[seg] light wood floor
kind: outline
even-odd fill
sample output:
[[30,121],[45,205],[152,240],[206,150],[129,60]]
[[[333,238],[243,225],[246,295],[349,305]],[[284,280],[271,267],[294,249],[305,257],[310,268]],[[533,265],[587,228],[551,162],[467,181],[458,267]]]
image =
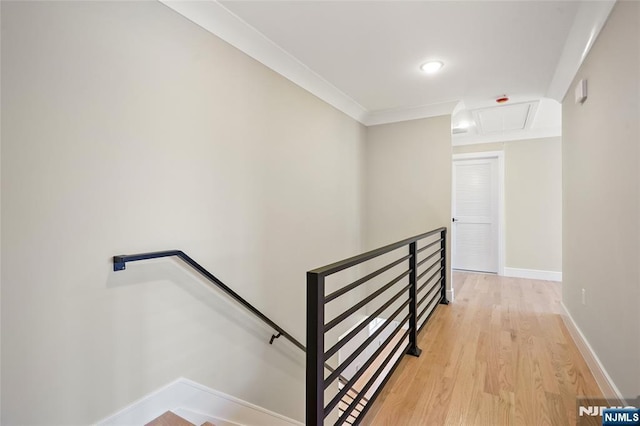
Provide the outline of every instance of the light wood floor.
[[559,283],[454,272],[455,303],[439,306],[419,336],[419,346],[423,351],[419,358],[405,356],[384,390],[373,404],[362,425],[453,425],[457,426],[544,425],[576,425],[576,397],[602,398],[599,388],[563,323],[560,313],[561,289]]

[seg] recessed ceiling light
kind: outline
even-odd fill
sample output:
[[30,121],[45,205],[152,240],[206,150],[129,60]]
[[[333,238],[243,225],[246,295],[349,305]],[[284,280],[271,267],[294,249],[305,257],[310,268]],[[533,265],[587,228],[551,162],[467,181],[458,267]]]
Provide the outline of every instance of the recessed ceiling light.
[[444,66],[443,62],[439,61],[431,61],[423,64],[420,67],[422,71],[428,74],[432,74],[437,72]]

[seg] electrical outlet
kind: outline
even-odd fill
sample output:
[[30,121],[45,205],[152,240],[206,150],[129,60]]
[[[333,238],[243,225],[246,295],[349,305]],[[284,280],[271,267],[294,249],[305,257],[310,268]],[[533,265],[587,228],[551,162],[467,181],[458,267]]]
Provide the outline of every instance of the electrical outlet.
[[582,304],[585,305],[586,305],[586,289],[582,288]]

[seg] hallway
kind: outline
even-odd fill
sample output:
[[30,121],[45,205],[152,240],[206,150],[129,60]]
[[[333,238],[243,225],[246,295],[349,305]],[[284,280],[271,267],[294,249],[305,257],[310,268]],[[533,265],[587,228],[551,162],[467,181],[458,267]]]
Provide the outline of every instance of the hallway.
[[363,424],[380,425],[492,425],[576,425],[576,398],[583,396],[599,398],[601,393],[593,377],[561,319],[561,287],[559,283],[458,272],[454,272],[455,303],[439,307],[419,336],[419,345],[423,351],[419,358],[405,357],[368,414]]

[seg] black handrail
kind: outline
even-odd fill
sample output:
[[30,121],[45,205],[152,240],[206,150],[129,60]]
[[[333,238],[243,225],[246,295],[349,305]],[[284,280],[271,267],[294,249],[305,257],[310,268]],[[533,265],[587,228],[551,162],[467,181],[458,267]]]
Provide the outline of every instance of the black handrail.
[[[182,251],[180,250],[170,250],[164,251],[144,253],[131,255],[123,255],[113,256],[113,267],[114,271],[120,271],[126,269],[126,263],[130,262],[175,256],[182,260],[219,288],[276,331],[278,333],[272,335],[268,344],[272,344],[274,340],[282,336],[289,340],[293,344],[304,352],[306,352],[306,347],[247,301],[226,285],[220,280]],[[325,362],[323,367],[332,374],[336,371]],[[363,394],[360,398],[360,404],[366,406],[368,400]],[[337,375],[339,379],[346,383],[348,380],[341,375]]]
[[168,251],[163,251],[144,253],[132,255],[119,255],[113,257],[113,268],[115,272],[126,269],[126,263],[136,261],[168,257],[178,257],[223,291],[272,328],[278,333],[271,336],[270,343],[278,337],[283,336],[301,350],[306,352],[305,346],[261,312],[251,304],[226,285],[220,280],[182,251],[180,250],[170,250]]
[[[223,291],[272,328],[277,332],[271,336],[269,343],[272,344],[274,340],[282,336],[289,340],[293,344],[304,352],[306,352],[306,347],[282,328],[239,295],[211,273],[181,250],[170,250],[164,251],[143,253],[131,255],[121,255],[113,256],[113,267],[114,271],[120,271],[126,269],[126,263],[130,262],[175,256],[182,260]],[[324,367],[332,374],[335,370],[325,362]],[[344,381],[344,378],[340,376]]]
[[436,234],[441,233],[446,231],[445,226],[437,229],[402,240],[377,249],[372,250],[334,263],[323,267],[317,268],[308,272],[317,276],[324,277],[364,262],[394,250],[408,245],[417,241]]

